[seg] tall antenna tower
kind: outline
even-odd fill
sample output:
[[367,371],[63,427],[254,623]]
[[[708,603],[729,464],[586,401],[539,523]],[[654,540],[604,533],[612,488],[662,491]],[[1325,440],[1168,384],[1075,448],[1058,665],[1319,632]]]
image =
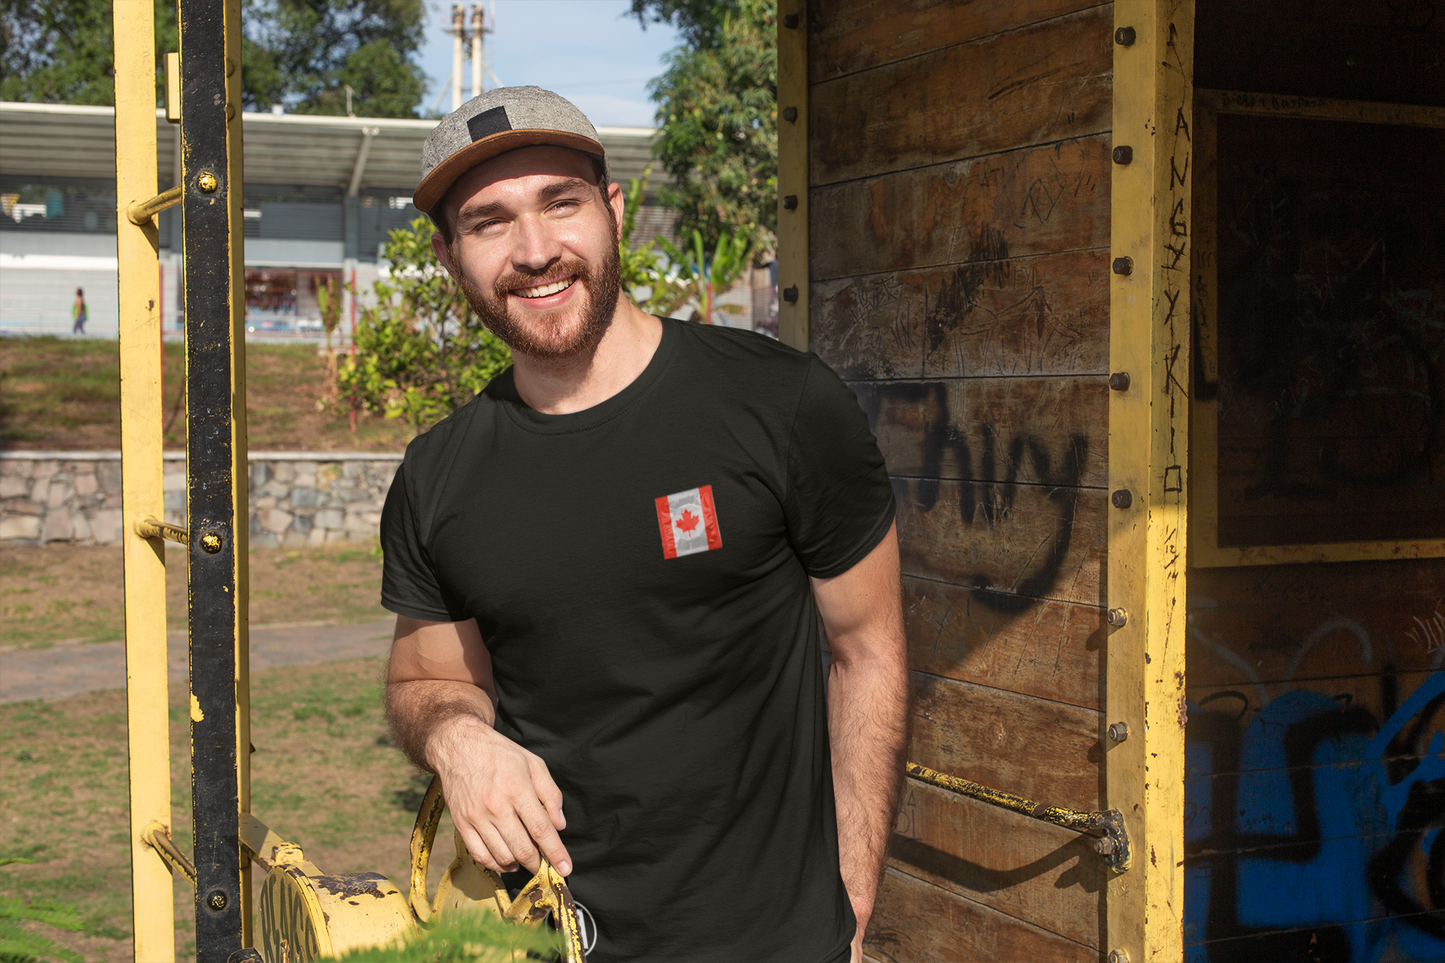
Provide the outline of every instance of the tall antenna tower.
[[451,79],[452,99],[452,110],[459,108],[463,101],[463,77],[466,61],[470,59],[471,77],[471,96],[476,97],[482,93],[484,75],[487,71],[484,59],[483,44],[484,35],[493,31],[485,22],[484,10],[481,4],[470,4],[470,30],[467,22],[468,18],[464,5],[453,4],[451,10],[451,27],[447,31],[453,38],[453,67]]

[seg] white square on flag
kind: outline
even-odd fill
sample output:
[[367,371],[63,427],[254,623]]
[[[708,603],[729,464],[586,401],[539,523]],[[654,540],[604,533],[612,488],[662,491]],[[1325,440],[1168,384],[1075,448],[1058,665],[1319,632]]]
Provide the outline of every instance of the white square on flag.
[[655,499],[665,558],[672,558],[721,548],[722,543],[710,484]]

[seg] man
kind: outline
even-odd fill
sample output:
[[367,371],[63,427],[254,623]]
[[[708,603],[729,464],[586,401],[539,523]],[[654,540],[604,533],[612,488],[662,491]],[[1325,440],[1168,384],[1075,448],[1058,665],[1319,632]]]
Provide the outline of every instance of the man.
[[[906,719],[907,683],[892,495],[877,446],[852,393],[819,361],[760,335],[647,316],[620,293],[617,246],[624,202],[594,128],[570,102],[535,87],[486,92],[446,118],[427,141],[415,204],[437,223],[432,246],[483,321],[513,348],[514,365],[463,408],[411,443],[383,513],[384,604],[398,614],[387,687],[387,707],[404,752],[440,777],[455,823],[473,858],[495,871],[536,870],[541,853],[565,874],[596,935],[591,960],[840,962],[859,959],[896,803]],[[832,652],[825,695],[818,625],[820,619]]]

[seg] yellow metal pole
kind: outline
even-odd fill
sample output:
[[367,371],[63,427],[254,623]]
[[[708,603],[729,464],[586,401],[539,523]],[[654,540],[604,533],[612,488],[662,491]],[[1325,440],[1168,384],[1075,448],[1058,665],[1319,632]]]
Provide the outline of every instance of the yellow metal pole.
[[778,171],[779,200],[777,241],[779,308],[779,339],[785,344],[807,351],[811,334],[809,319],[808,201],[808,139],[807,4],[804,0],[780,0],[778,7],[778,86],[777,90],[779,162]]
[[[235,511],[236,645],[236,720],[238,797],[241,819],[251,812],[249,633],[249,492],[245,349],[243,141],[240,105],[242,99],[241,40],[242,0],[225,0],[226,102],[236,107],[227,112],[226,137],[227,161],[231,186],[228,195],[230,232],[232,387],[232,476]],[[253,946],[251,892],[252,863],[242,847],[241,886],[243,945]]]
[[1108,881],[1106,946],[1109,963],[1175,963],[1182,958],[1185,683],[1185,583],[1191,282],[1190,267],[1193,0],[1115,0],[1113,123],[1114,159],[1111,186],[1111,286],[1108,585],[1111,633],[1107,645],[1106,709],[1103,720],[1108,807],[1121,811],[1135,848],[1133,870]]
[[165,546],[158,534],[144,538],[134,526],[143,517],[163,518],[161,333],[157,227],[149,216],[138,226],[126,216],[131,204],[151,199],[157,192],[154,42],[153,4],[115,0],[113,7],[119,283],[124,566],[134,959],[169,963],[174,960],[174,919],[172,874],[158,853],[144,839],[150,824],[171,825],[166,646]]

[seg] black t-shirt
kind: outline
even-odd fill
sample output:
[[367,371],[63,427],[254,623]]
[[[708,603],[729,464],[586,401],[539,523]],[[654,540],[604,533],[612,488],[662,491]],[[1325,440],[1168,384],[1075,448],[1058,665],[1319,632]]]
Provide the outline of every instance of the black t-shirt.
[[412,442],[388,495],[382,522],[384,557],[383,604],[396,613],[432,621],[476,618],[492,660],[498,700],[496,729],[544,758],[564,796],[573,893],[594,920],[598,938],[589,960],[821,962],[846,958],[855,920],[840,877],[817,618],[808,579],[846,572],[880,542],[893,520],[894,503],[881,455],[854,395],[820,360],[753,333],[664,319],[662,341],[644,372],[620,393],[591,408],[567,415],[542,415],[523,404],[508,370],[463,408]]

